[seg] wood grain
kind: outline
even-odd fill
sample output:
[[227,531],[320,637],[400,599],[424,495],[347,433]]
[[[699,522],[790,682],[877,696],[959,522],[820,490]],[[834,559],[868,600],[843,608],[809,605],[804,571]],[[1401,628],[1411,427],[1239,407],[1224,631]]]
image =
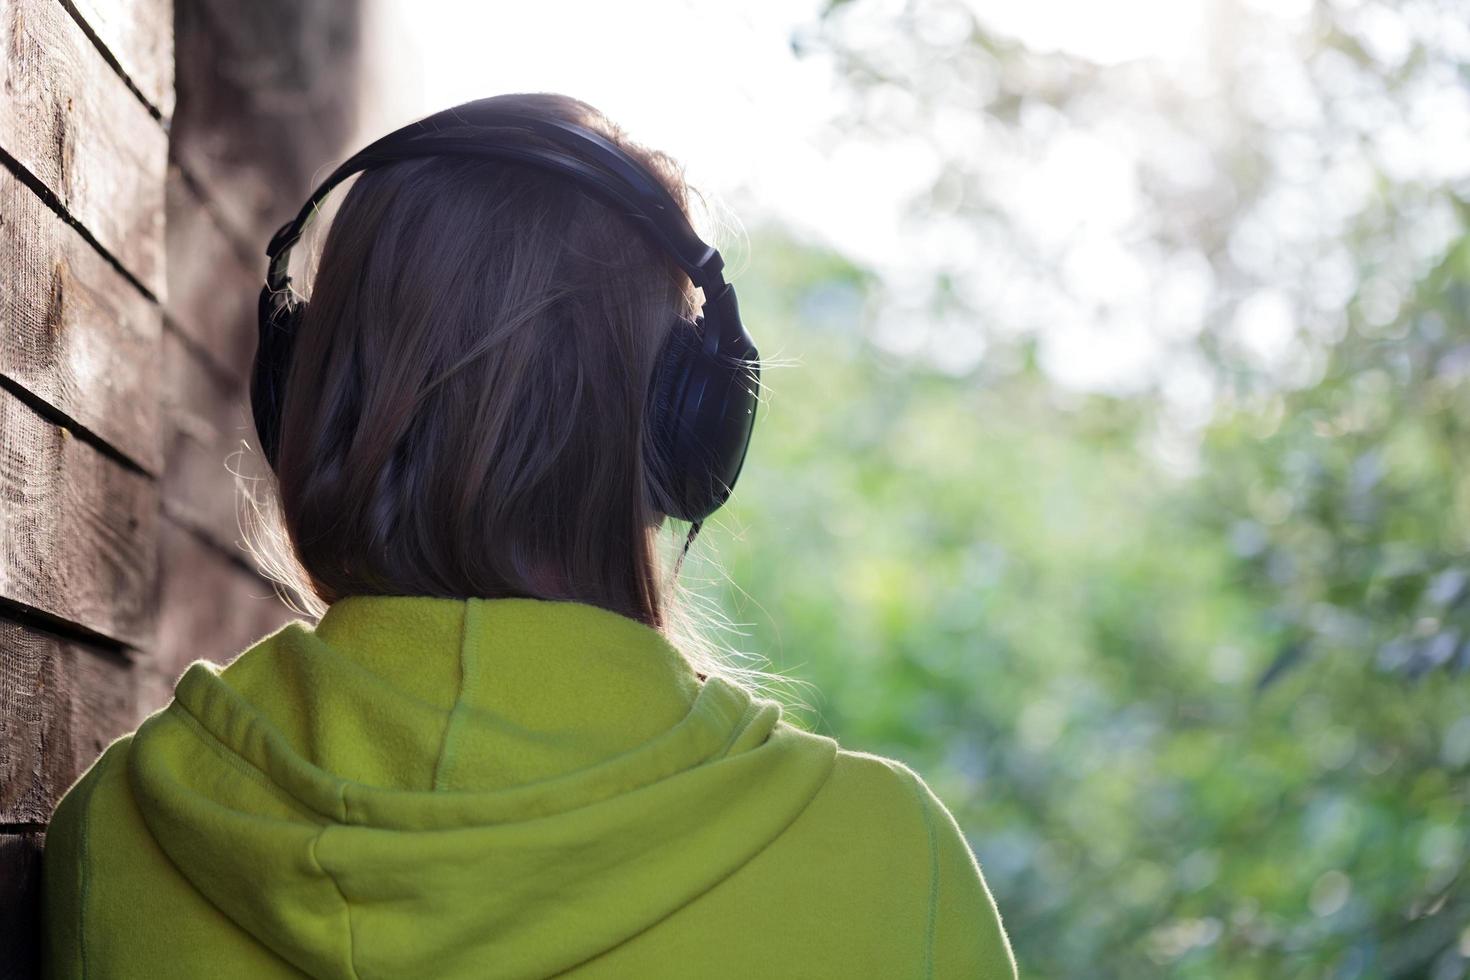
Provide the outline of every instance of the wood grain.
[[57,801],[112,741],[134,726],[133,688],[130,664],[120,655],[26,624],[0,618],[0,769],[0,823],[42,823],[48,821]]
[[171,322],[206,354],[216,369],[242,387],[246,382],[256,343],[257,299],[265,274],[264,242],[258,250],[258,263],[247,263],[243,249],[228,233],[204,199],[199,196],[176,164],[169,168],[167,184],[167,235],[168,301],[165,308]]
[[267,494],[269,470],[255,449],[258,443],[247,403],[247,391],[240,380],[223,376],[171,328],[166,330],[163,343],[165,458],[162,485],[163,507],[170,517],[208,538],[222,553],[243,557],[238,512],[246,508],[237,491],[235,471],[247,478],[247,484],[256,494]]
[[167,137],[162,127],[109,64],[72,17],[56,0],[0,0],[0,52],[4,52],[3,73],[4,98],[0,98],[0,148],[40,181],[70,214],[155,297],[164,297],[164,217],[162,177],[167,167]]
[[158,485],[144,474],[126,467],[68,431],[48,421],[8,391],[0,390],[0,595],[138,649],[153,643],[155,623],[156,531],[159,506]]
[[176,20],[177,86],[180,96],[172,125],[171,155],[201,186],[235,240],[254,251],[263,250],[273,231],[300,207],[320,175],[346,155],[344,144],[354,130],[362,6],[354,0],[322,0],[312,3],[290,3],[279,0],[245,3],[234,0],[190,0],[178,4]]
[[158,390],[160,378],[159,346],[162,317],[160,309],[8,171],[0,170],[0,269],[0,307],[6,328],[0,334],[0,373],[67,416],[153,474],[162,466]]
[[171,117],[174,106],[173,0],[64,0],[117,62],[142,95],[164,119]]
[[160,550],[163,571],[159,592],[161,598],[159,644],[136,668],[137,720],[167,703],[179,675],[193,660],[202,659],[227,664],[260,638],[294,618],[295,614],[274,596],[270,583],[169,518],[160,522]]

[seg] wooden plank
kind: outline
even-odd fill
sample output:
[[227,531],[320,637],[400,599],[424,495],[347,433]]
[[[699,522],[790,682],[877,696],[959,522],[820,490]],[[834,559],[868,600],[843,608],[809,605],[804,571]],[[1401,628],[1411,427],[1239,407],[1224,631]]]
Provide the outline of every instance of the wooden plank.
[[[270,51],[261,43],[267,32],[291,38],[289,22],[297,19],[288,5],[272,0],[251,4],[232,3],[228,0],[191,0],[179,4],[176,19],[176,85],[181,96],[171,131],[170,155],[198,182],[220,214],[231,236],[243,244],[258,244],[262,252],[273,230],[289,216],[290,200],[307,196],[299,173],[288,180],[282,161],[300,150],[300,141],[316,139],[304,116],[308,109],[293,68],[295,44],[278,44]],[[276,102],[276,112],[266,113],[256,106],[258,88],[269,91]],[[219,71],[221,61],[247,70],[230,74]],[[275,128],[275,137],[264,136],[268,118]],[[284,18],[273,27],[265,26],[271,18]],[[281,118],[292,111],[302,114],[295,118]],[[290,147],[280,136],[291,133]]]
[[131,667],[123,657],[30,625],[0,618],[0,747],[0,823],[43,823],[48,821],[57,801],[112,740],[132,729],[134,720]]
[[345,143],[355,128],[362,5],[358,0],[321,0],[312,4],[277,0],[192,0],[178,4],[175,26],[177,106],[171,129],[171,156],[199,183],[235,239],[253,251],[262,250],[277,227],[294,214],[311,190],[312,176],[325,176],[325,168],[345,157]]
[[[162,490],[165,511],[170,517],[204,535],[224,553],[243,555],[238,544],[241,539],[238,512],[246,506],[239,499],[234,472],[259,479],[268,476],[268,469],[259,455],[243,379],[224,377],[172,328],[165,330],[163,345],[165,457]],[[260,479],[250,485],[256,493],[265,493],[267,484]]]
[[63,0],[116,61],[142,95],[165,120],[172,115],[174,106],[173,2],[168,0]]
[[166,133],[63,7],[53,0],[0,0],[0,51],[4,51],[3,78],[5,97],[0,100],[0,146],[58,199],[61,205],[156,298],[164,295],[164,227],[163,184],[168,150]]
[[8,271],[0,279],[0,306],[5,325],[0,334],[0,373],[72,419],[148,471],[157,474],[162,462],[158,393],[160,373],[158,349],[162,318],[160,308],[135,288],[72,227],[64,222],[9,171],[0,170],[0,266]]
[[169,518],[160,521],[160,555],[161,559],[159,644],[153,654],[136,665],[137,714],[138,720],[167,703],[179,675],[193,660],[202,659],[226,664],[266,634],[298,616],[276,598],[268,581],[253,573]]
[[127,467],[41,416],[8,391],[0,391],[0,595],[138,649],[151,645],[154,630],[153,585],[156,579],[156,530],[159,502],[157,482]]
[[241,385],[246,383],[256,343],[257,296],[264,279],[266,262],[263,244],[256,265],[248,264],[239,246],[219,223],[204,200],[193,189],[176,164],[169,169],[167,185],[167,220],[168,316],[176,327],[206,353],[215,367]]
[[0,833],[0,951],[0,980],[30,980],[41,975],[40,922],[42,855],[45,832],[38,830]]

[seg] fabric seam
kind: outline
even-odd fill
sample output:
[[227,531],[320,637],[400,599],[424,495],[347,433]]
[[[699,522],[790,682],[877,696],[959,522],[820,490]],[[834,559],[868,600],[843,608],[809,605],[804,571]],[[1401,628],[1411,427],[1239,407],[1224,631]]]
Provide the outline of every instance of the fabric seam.
[[749,865],[768,850],[800,820],[825,788],[828,780],[835,769],[836,757],[835,752],[826,774],[813,794],[781,829],[767,840],[739,866],[710,884],[696,895],[690,896],[684,905],[672,910],[610,947],[553,975],[556,978],[567,976],[579,970],[589,962],[629,943],[648,932],[722,885],[741,870]]
[[435,764],[431,788],[435,790],[443,789],[442,783],[444,768],[452,760],[453,736],[463,711],[464,697],[468,684],[470,670],[467,638],[470,607],[468,601],[464,606],[461,618],[460,654],[460,681],[454,704],[446,721],[438,757]]
[[726,757],[731,747],[749,725],[753,723],[755,716],[763,706],[753,699],[745,706],[724,743],[713,758],[722,759]]
[[919,803],[928,839],[931,867],[928,914],[926,923],[923,977],[927,980],[933,980],[933,950],[936,922],[939,874],[939,867],[936,838],[929,805],[919,784],[917,774],[910,771],[908,775],[913,789]]
[[[349,976],[362,980],[356,966],[355,941],[355,932],[352,921],[352,907],[335,875],[322,864],[317,853],[318,844],[331,825],[327,824],[322,826],[318,833],[312,837],[309,852],[310,858],[319,871],[332,883],[343,903],[346,922],[348,943],[347,948],[347,963]],[[346,801],[344,796],[343,802],[345,807]]]
[[80,862],[78,914],[78,955],[81,977],[85,980],[88,973],[86,931],[88,895],[90,877],[90,840],[91,802],[98,782],[113,763],[113,759],[108,759],[104,766],[98,770],[86,789],[85,799],[77,801],[81,807],[80,832],[79,838]]
[[[168,706],[210,749],[230,766],[268,791],[276,798],[290,805],[293,809],[317,822],[323,815],[308,807],[270,779],[269,775],[261,771],[250,762],[233,753],[216,735],[201,723],[185,705],[176,700]],[[339,783],[338,794],[342,791]]]
[[[165,712],[176,711],[180,720],[200,737],[214,753],[246,777],[251,779],[315,823],[341,822],[345,819],[340,808],[336,813],[328,814],[302,800],[289,790],[273,781],[271,774],[247,758],[235,754],[229,744],[208,728],[183,700],[175,700],[165,707]],[[335,779],[332,785],[340,800],[344,800],[346,792],[362,784],[347,780]],[[707,714],[719,710],[723,716],[727,716],[723,706],[712,701],[708,706],[702,706],[700,710]],[[603,802],[599,799],[556,812],[567,813]],[[636,751],[631,749],[612,758],[617,759]],[[733,737],[725,743],[725,750],[732,741]],[[733,689],[727,684],[725,690]]]

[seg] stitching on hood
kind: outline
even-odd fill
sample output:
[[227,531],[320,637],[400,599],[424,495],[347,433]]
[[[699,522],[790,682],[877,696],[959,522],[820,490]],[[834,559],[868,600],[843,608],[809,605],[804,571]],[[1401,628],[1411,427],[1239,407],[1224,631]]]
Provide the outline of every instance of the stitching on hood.
[[464,712],[464,696],[469,684],[470,674],[472,669],[468,648],[468,642],[470,606],[466,601],[462,606],[460,621],[460,681],[454,704],[446,721],[439,752],[435,762],[431,787],[434,791],[443,789],[442,783],[445,766],[452,758],[452,739],[458,723]]
[[[272,780],[269,774],[261,770],[248,759],[237,754],[213,732],[204,725],[182,701],[174,700],[167,706],[167,710],[173,713],[189,728],[217,755],[239,772],[267,790],[276,798],[286,803],[299,813],[308,817],[311,822],[326,824],[330,819],[307,805]],[[338,789],[340,795],[340,783]]]
[[104,753],[102,762],[96,770],[85,790],[85,797],[77,802],[81,812],[78,819],[79,829],[79,852],[78,925],[77,936],[79,969],[82,980],[88,976],[87,943],[87,911],[91,878],[90,838],[91,806],[97,785],[114,762],[111,753]]
[[762,702],[752,698],[746,704],[721,747],[712,755],[710,759],[722,759],[726,757],[734,744],[745,732],[748,727],[753,724],[757,716],[764,706]]
[[343,903],[347,929],[347,964],[349,976],[357,980],[362,980],[356,966],[355,941],[355,932],[352,921],[352,906],[335,875],[323,866],[317,855],[317,845],[331,825],[324,825],[318,833],[312,837],[308,852],[312,862],[325,878],[331,881]]

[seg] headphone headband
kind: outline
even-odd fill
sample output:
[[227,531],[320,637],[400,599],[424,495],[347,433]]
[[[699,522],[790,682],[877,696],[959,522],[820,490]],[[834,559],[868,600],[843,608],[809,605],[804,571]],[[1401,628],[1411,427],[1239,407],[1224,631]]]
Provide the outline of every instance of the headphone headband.
[[[294,341],[307,304],[290,292],[289,256],[326,195],[356,172],[408,159],[450,155],[507,160],[537,166],[563,176],[603,200],[657,242],[704,293],[701,315],[669,329],[650,380],[647,408],[651,434],[644,447],[657,480],[651,490],[664,513],[697,524],[725,502],[743,465],[759,398],[760,356],[740,317],[734,286],[724,281],[720,252],[700,239],[668,189],[641,164],[601,134],[576,124],[502,109],[484,100],[436,113],[382,136],[344,161],[318,185],[296,216],[275,233],[266,250],[269,262],[259,302],[259,339],[251,381],[251,403],[263,453],[274,468],[280,441],[280,420]],[[553,145],[478,133],[486,129],[525,130]]]
[[[622,210],[623,216],[643,226],[710,298],[725,286],[721,253],[701,240],[668,190],[620,148],[596,132],[575,124],[471,104],[439,112],[390,132],[348,158],[319,185],[296,216],[276,232],[265,252],[271,260],[268,277],[281,289],[287,284],[284,258],[299,240],[321,201],[339,184],[357,172],[397,161],[428,156],[457,155],[509,160],[539,166],[568,176]],[[581,158],[536,145],[495,143],[463,133],[444,134],[467,128],[525,128],[553,142],[594,157],[607,171],[589,165]]]

